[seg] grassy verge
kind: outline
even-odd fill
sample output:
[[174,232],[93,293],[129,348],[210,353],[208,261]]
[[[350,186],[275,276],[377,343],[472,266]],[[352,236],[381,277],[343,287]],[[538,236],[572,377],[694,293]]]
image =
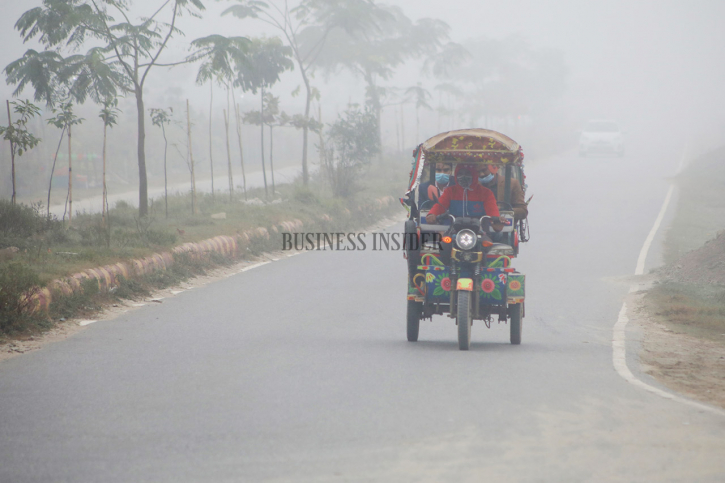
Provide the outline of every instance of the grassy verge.
[[665,237],[664,263],[674,263],[687,252],[697,249],[725,228],[725,163],[725,146],[704,155],[690,163],[675,181],[679,189],[679,197],[674,219]]
[[722,237],[713,240],[717,233],[725,229],[725,193],[722,188],[725,184],[725,146],[694,160],[678,178],[679,199],[674,218],[665,239],[665,267],[659,271],[661,282],[649,291],[644,300],[651,312],[672,331],[714,341],[725,346],[725,287],[711,281],[723,279],[725,248]]
[[655,315],[672,331],[710,340],[725,345],[725,287],[709,286],[691,283],[665,282],[654,287],[647,294],[646,299],[651,311]]
[[[229,262],[214,253],[207,260],[197,261],[176,253],[173,268],[139,279],[125,280],[111,293],[99,293],[96,283],[89,283],[82,293],[53,299],[49,314],[28,315],[23,309],[27,303],[18,296],[33,286],[43,286],[53,280],[87,269],[171,250],[174,246],[222,235],[234,235],[254,228],[271,226],[294,219],[302,220],[306,231],[337,231],[359,229],[402,209],[397,203],[379,207],[373,201],[383,196],[398,196],[405,187],[409,166],[407,158],[372,165],[360,180],[360,189],[354,196],[344,199],[333,197],[323,179],[313,178],[307,188],[299,182],[278,186],[266,203],[264,189],[250,190],[246,196],[238,189],[230,200],[229,193],[197,194],[197,214],[191,214],[191,195],[169,197],[167,218],[164,199],[153,199],[148,218],[138,219],[137,210],[121,202],[109,211],[109,223],[104,226],[100,214],[82,214],[75,216],[70,227],[56,220],[45,220],[39,207],[12,208],[7,204],[0,204],[0,215],[0,338],[41,331],[51,326],[53,320],[91,313],[119,298],[133,298],[151,290],[175,284],[202,271]],[[242,256],[255,256],[262,252],[281,249],[281,235],[270,231],[270,238],[253,238]]]

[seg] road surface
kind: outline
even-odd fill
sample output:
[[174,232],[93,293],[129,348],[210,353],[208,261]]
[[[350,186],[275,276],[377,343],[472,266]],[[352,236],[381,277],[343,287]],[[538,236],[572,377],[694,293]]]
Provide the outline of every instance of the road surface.
[[[651,140],[631,141],[626,158],[578,158],[573,152],[528,166],[532,240],[522,248],[517,267],[527,274],[527,299],[522,346],[509,345],[507,325],[474,323],[471,351],[459,352],[454,322],[443,316],[422,322],[419,343],[406,342],[405,307],[406,265],[399,251],[311,252],[270,263],[91,326],[71,338],[0,364],[0,481],[16,482],[375,481],[410,482],[554,481],[725,481],[725,417],[657,396],[624,380],[612,367],[612,330],[631,282],[640,249],[658,213],[684,146]],[[628,365],[639,379],[658,385],[638,371],[636,330],[627,334]],[[645,269],[658,263],[662,232],[655,239]]]

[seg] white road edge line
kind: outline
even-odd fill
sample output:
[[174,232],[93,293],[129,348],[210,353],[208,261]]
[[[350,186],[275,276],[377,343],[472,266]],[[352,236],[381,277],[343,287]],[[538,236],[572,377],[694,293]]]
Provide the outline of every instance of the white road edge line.
[[271,263],[270,261],[264,261],[266,262],[262,262],[245,267],[238,272],[238,273],[242,273],[255,268]]
[[[626,364],[626,327],[628,322],[626,301],[624,302],[613,329],[612,347],[613,351],[613,365],[618,374],[628,382],[640,388],[664,398],[685,404],[700,410],[723,416],[725,416],[725,411],[665,391],[650,385],[635,377]],[[675,186],[671,184],[656,220],[643,245],[638,258],[634,275],[642,275],[644,271],[644,266],[650,247],[667,211]],[[678,167],[678,174],[683,166],[687,146],[686,145]],[[637,285],[631,285],[629,292],[634,292],[638,290]]]

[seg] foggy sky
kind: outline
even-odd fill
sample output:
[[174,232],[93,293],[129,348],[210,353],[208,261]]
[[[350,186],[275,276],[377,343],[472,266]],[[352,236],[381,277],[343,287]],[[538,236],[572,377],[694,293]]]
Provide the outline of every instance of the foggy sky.
[[[410,18],[435,17],[446,21],[452,28],[452,39],[457,41],[484,36],[503,39],[516,34],[525,38],[533,48],[553,48],[563,51],[569,72],[567,92],[559,104],[575,118],[583,120],[602,117],[618,119],[625,125],[677,126],[689,132],[696,132],[707,143],[716,144],[725,127],[725,98],[722,87],[725,83],[725,30],[721,27],[725,14],[725,1],[580,1],[576,0],[538,1],[515,0],[487,1],[394,0],[389,3],[401,6]],[[218,14],[232,2],[213,2],[206,0],[207,11],[202,19],[183,18],[181,26],[186,33],[186,41],[213,33],[254,36],[265,31],[257,21],[222,18]],[[29,46],[23,44],[13,25],[22,12],[41,3],[36,0],[1,0],[0,35],[4,47],[0,55],[0,65],[4,66],[21,56]],[[175,68],[171,74],[158,71],[148,83],[148,100],[160,95],[166,86],[175,86],[201,106],[208,103],[208,88],[193,85],[195,67]],[[363,102],[364,85],[344,74],[329,80],[328,96],[322,100],[326,110],[340,110],[348,101]],[[282,82],[273,89],[281,96],[288,112],[299,112],[303,101],[301,96],[293,100],[289,94],[300,82],[298,72],[285,73]],[[417,68],[402,67],[396,79],[414,80],[420,78]],[[0,91],[6,99],[13,90],[2,82]],[[318,75],[314,82],[325,92],[322,75]],[[169,52],[169,58],[182,56],[186,51]],[[32,97],[32,91],[26,90],[21,97]],[[275,31],[267,30],[267,35],[276,35]]]

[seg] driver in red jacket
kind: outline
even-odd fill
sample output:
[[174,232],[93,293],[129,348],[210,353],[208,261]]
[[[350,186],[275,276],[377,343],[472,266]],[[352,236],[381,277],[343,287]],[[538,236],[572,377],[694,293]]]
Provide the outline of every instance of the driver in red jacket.
[[[498,219],[500,215],[495,196],[491,190],[480,185],[478,181],[478,170],[473,165],[458,165],[455,170],[455,184],[446,188],[436,203],[427,215],[425,220],[430,224],[435,224],[438,216],[448,211],[452,215],[456,217],[474,217],[479,218],[486,215]],[[495,223],[493,227],[498,232],[503,228],[503,224]]]

